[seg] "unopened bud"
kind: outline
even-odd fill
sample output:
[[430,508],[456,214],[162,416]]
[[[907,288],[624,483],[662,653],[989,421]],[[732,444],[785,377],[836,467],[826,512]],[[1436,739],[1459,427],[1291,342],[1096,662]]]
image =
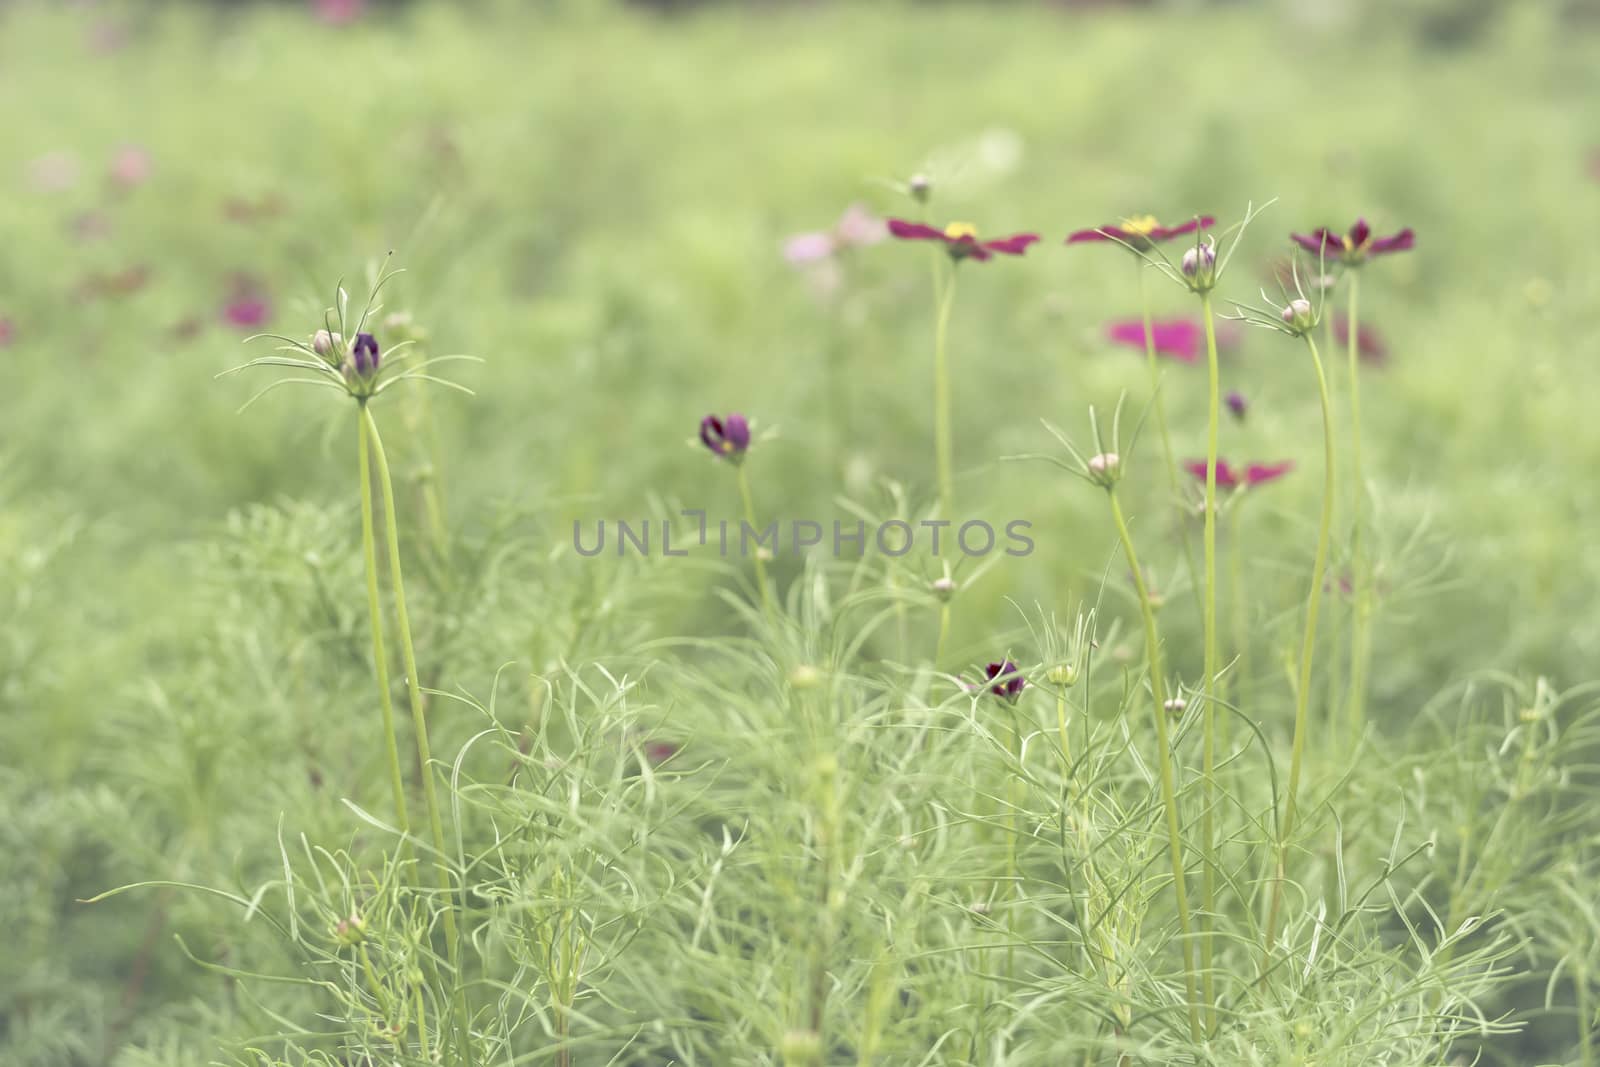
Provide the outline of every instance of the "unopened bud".
[[1120,457],[1115,453],[1103,453],[1091,457],[1086,464],[1090,479],[1099,485],[1110,489],[1121,477]]
[[1174,697],[1165,701],[1164,708],[1169,714],[1176,715],[1181,715],[1186,708],[1186,701],[1180,697]]
[[1201,243],[1186,250],[1181,261],[1181,269],[1184,276],[1189,280],[1191,288],[1202,292],[1210,289],[1215,281],[1215,272],[1216,256],[1214,243]]
[[1075,684],[1080,674],[1075,664],[1060,664],[1049,669],[1046,675],[1047,679],[1051,684],[1061,687],[1069,687]]
[[343,346],[343,340],[340,334],[326,329],[320,329],[315,332],[312,341],[312,347],[316,354],[331,361]]
[[354,946],[360,944],[364,939],[364,922],[359,914],[353,911],[348,918],[340,919],[335,926],[334,933],[335,940],[342,946]]
[[930,199],[932,192],[932,180],[925,174],[918,173],[912,176],[909,180],[907,188],[911,196],[920,203],[925,203]]
[[957,585],[952,578],[945,576],[934,580],[931,584],[932,591],[941,602],[948,602],[956,591]]
[[1303,298],[1298,298],[1293,300],[1282,310],[1281,317],[1286,326],[1297,334],[1303,334],[1311,330],[1316,324],[1316,315],[1314,309],[1309,301]]

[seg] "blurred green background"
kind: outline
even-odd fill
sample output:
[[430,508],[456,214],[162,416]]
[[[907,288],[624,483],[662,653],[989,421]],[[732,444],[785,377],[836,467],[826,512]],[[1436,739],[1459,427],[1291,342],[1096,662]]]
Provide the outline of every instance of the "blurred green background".
[[[339,825],[340,814],[273,770],[306,742],[266,667],[251,676],[251,643],[295,624],[264,607],[280,579],[354,590],[353,430],[346,405],[286,390],[236,414],[261,382],[214,376],[264,350],[240,342],[255,326],[301,337],[319,326],[340,277],[354,288],[387,251],[404,270],[386,301],[427,326],[436,349],[484,357],[455,376],[478,395],[436,394],[447,508],[465,539],[517,538],[538,559],[562,549],[574,517],[639,517],[684,505],[732,515],[737,495],[688,442],[706,411],[742,410],[778,432],[750,461],[756,496],[776,516],[841,519],[840,495],[885,510],[892,479],[916,501],[929,498],[931,301],[924,250],[890,241],[855,251],[827,278],[784,261],[789,237],[830,227],[853,202],[880,216],[916,210],[894,186],[917,171],[934,177],[936,216],[1045,237],[1027,256],[965,271],[953,325],[959,492],[975,515],[1032,521],[1039,552],[988,571],[967,593],[954,644],[980,658],[1022,605],[1094,594],[1113,546],[1092,494],[1012,455],[1045,449],[1041,417],[1082,432],[1086,407],[1144,393],[1141,359],[1105,341],[1104,322],[1138,313],[1132,271],[1112,249],[1063,249],[1067,232],[1146,212],[1239,219],[1250,202],[1276,201],[1251,228],[1222,296],[1255,301],[1289,232],[1366,216],[1383,233],[1414,225],[1419,249],[1367,270],[1363,309],[1391,351],[1365,380],[1368,472],[1377,488],[1382,614],[1372,716],[1401,725],[1441,687],[1485,666],[1576,683],[1593,677],[1600,642],[1597,469],[1600,27],[1588,3],[1306,3],[1208,5],[858,4],[656,5],[493,3],[370,5],[347,20],[300,5],[0,4],[0,802],[7,813],[1,924],[20,937],[0,975],[0,1057],[19,1063],[202,1062],[228,996],[174,952],[144,903],[72,904],[116,882],[182,868],[195,877],[276,862],[271,828],[284,807]],[[598,653],[602,638],[717,630],[717,603],[626,603],[598,633],[479,575],[444,685],[483,689],[502,662]],[[1224,366],[1224,385],[1250,397],[1251,418],[1226,430],[1224,455],[1318,464],[1315,394],[1299,351],[1276,336],[1247,332]],[[1317,479],[1298,475],[1253,508],[1251,585],[1289,605],[1308,556]],[[650,579],[604,559],[583,573],[535,578],[540,595],[569,605]],[[1170,364],[1165,388],[1182,452],[1203,447],[1203,370]],[[1259,619],[1266,672],[1297,621]],[[1167,541],[1149,550],[1159,580],[1176,580],[1178,554]],[[1131,491],[1156,515],[1161,486],[1150,465]],[[1158,314],[1191,313],[1192,298],[1158,286]],[[420,462],[398,421],[390,434],[406,474]]]

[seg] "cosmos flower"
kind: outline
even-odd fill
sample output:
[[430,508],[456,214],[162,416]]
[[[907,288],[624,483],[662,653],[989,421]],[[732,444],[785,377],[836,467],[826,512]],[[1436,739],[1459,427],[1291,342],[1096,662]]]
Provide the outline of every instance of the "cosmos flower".
[[[1203,322],[1196,318],[1179,317],[1152,321],[1151,332],[1156,353],[1185,363],[1192,363],[1198,360],[1204,351],[1205,339]],[[1113,342],[1143,351],[1145,347],[1144,323],[1139,319],[1113,320],[1106,326],[1106,336]],[[1219,350],[1229,348],[1237,341],[1238,330],[1231,323],[1219,323],[1217,329],[1217,339]]]
[[985,677],[991,691],[996,695],[1013,703],[1019,699],[1026,685],[1026,681],[1019,672],[1015,664],[1009,661],[987,663],[985,670]]
[[229,325],[242,329],[255,330],[266,324],[271,316],[271,306],[263,290],[254,280],[244,276],[234,278],[232,293],[222,307],[221,319]]
[[1198,216],[1178,226],[1172,227],[1163,226],[1154,216],[1146,215],[1125,219],[1121,224],[1077,231],[1068,236],[1065,244],[1114,241],[1126,244],[1138,249],[1146,249],[1159,242],[1163,242],[1215,225],[1215,218],[1211,216]]
[[152,168],[151,157],[145,149],[132,145],[125,145],[118,149],[112,161],[110,169],[110,179],[115,186],[123,190],[130,190],[142,184],[149,178]]
[[1308,252],[1325,259],[1336,259],[1351,267],[1359,266],[1372,256],[1410,250],[1414,247],[1415,240],[1414,231],[1409,227],[1389,237],[1374,238],[1371,229],[1364,219],[1358,219],[1347,234],[1341,235],[1326,227],[1319,228],[1308,235],[1291,234],[1293,241]]
[[851,204],[830,230],[798,234],[788,239],[784,245],[784,258],[794,266],[803,266],[827,259],[841,252],[878,243],[884,239],[888,231],[883,221],[874,216],[859,204]]
[[742,414],[735,413],[722,417],[707,415],[701,421],[699,435],[703,444],[717,456],[735,463],[741,462],[751,443],[751,434],[747,420]]
[[[1293,461],[1282,461],[1270,464],[1251,464],[1239,472],[1230,467],[1226,460],[1219,457],[1217,461],[1216,483],[1219,488],[1230,489],[1260,485],[1276,480],[1294,469]],[[1198,480],[1204,482],[1207,472],[1207,463],[1203,460],[1195,460],[1184,463],[1185,469]]]
[[[1388,345],[1376,328],[1366,323],[1360,323],[1357,330],[1357,343],[1359,359],[1375,365],[1381,365],[1387,362],[1389,351]],[[1349,344],[1349,322],[1347,316],[1341,315],[1333,319],[1333,332],[1338,344],[1342,346]]]
[[966,223],[950,223],[943,231],[924,224],[891,218],[887,224],[891,235],[904,240],[935,240],[943,242],[953,261],[971,259],[981,262],[991,259],[995,253],[1018,256],[1023,255],[1028,246],[1039,240],[1038,234],[1024,233],[1000,239],[980,241],[974,226]]
[[311,0],[314,12],[319,20],[330,25],[343,25],[354,21],[362,14],[365,0]]
[[0,348],[5,348],[11,345],[15,339],[16,333],[14,322],[8,317],[0,315]]

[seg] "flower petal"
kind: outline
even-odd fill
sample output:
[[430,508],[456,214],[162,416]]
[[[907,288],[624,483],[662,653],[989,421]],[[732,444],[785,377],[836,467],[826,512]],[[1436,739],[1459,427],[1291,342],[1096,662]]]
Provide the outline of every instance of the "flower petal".
[[1364,218],[1358,218],[1349,232],[1350,243],[1353,248],[1359,249],[1363,247],[1371,236],[1371,229]]
[[892,218],[887,221],[890,235],[901,239],[916,240],[935,240],[946,241],[945,233],[935,228],[924,224]]
[[1102,228],[1075,231],[1067,237],[1065,243],[1102,242],[1114,240],[1128,240],[1128,235],[1118,227],[1112,226],[1100,227]]
[[1389,237],[1381,238],[1373,241],[1368,248],[1369,254],[1373,255],[1410,250],[1414,247],[1415,239],[1414,230],[1407,228]]
[[1030,245],[1040,240],[1039,235],[1030,233],[1022,233],[1006,238],[983,242],[982,247],[988,250],[1009,255],[1022,255]]
[[1178,236],[1193,233],[1200,229],[1212,227],[1216,221],[1214,217],[1202,215],[1192,219],[1185,223],[1175,227],[1157,227],[1148,234],[1148,238],[1153,241],[1163,241]]
[[1275,480],[1293,470],[1295,465],[1293,461],[1283,461],[1272,464],[1250,464],[1245,473],[1245,485],[1252,486],[1262,484]]
[[[1226,460],[1219,457],[1217,461],[1216,474],[1216,485],[1221,488],[1235,488],[1238,484],[1237,475],[1232,470]],[[1185,463],[1184,468],[1201,483],[1205,482],[1207,475],[1207,464],[1205,460],[1193,460]]]

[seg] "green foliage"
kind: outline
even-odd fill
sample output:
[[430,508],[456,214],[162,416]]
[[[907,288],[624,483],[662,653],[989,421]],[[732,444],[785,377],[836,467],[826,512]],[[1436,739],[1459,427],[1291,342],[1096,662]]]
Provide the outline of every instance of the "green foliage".
[[[1584,202],[1600,42],[1536,4],[1440,27],[1447,5],[1354,25],[1264,15],[869,6],[658,17],[599,8],[421,3],[337,30],[283,9],[0,7],[0,176],[0,321],[12,323],[0,403],[0,930],[0,1060],[28,1067],[203,1064],[1305,1064],[1594,1064],[1600,994],[1598,621],[1600,500],[1574,482],[1600,461],[1588,312],[1600,299]],[[1275,196],[1238,245],[1215,298],[1255,303],[1289,232],[1369,216],[1381,232],[1415,225],[1419,250],[1365,269],[1360,306],[1393,353],[1361,378],[1367,529],[1377,608],[1366,734],[1357,746],[1340,730],[1350,635],[1351,485],[1341,483],[1282,916],[1265,951],[1323,459],[1317,390],[1300,345],[1254,330],[1222,357],[1222,387],[1248,394],[1249,420],[1222,426],[1222,454],[1237,461],[1294,459],[1296,475],[1229,501],[1218,522],[1222,672],[1215,796],[1215,1029],[1191,1038],[1138,596],[1099,488],[1010,457],[1057,448],[1039,421],[1079,427],[1089,405],[1142,419],[1151,387],[1140,358],[1103,340],[1102,322],[1140,314],[1132,257],[1113,247],[1060,249],[1066,232],[1137,214],[1238,213]],[[964,265],[948,332],[958,513],[1031,525],[1032,555],[961,561],[944,621],[937,559],[778,554],[766,608],[752,566],[696,544],[686,507],[737,522],[743,507],[733,470],[690,443],[700,415],[739,409],[761,430],[744,469],[761,518],[918,522],[934,501],[929,249],[892,241],[842,257],[833,289],[782,261],[788,234],[828,228],[850,202],[919,218],[896,184],[919,170],[933,177],[932,219],[1045,235],[1024,259]],[[216,374],[272,351],[218,319],[239,274],[268,293],[272,331],[308,343],[340,279],[359,295],[390,248],[405,271],[384,289],[379,341],[486,360],[445,365],[472,398],[406,381],[372,401],[393,468],[408,610],[434,763],[421,767],[408,714],[395,726],[413,832],[397,832],[373,663],[356,473],[356,405],[333,390],[277,389]],[[1184,536],[1199,537],[1189,485],[1174,500],[1154,432],[1126,445],[1116,489],[1158,610],[1188,879],[1202,879],[1202,639]],[[668,522],[689,556],[579,556],[570,531],[599,519]],[[1161,392],[1178,459],[1205,454],[1205,368],[1162,362]],[[129,189],[103,178],[119,144],[147,148],[153,172]],[[981,686],[983,665],[1010,659],[1031,682],[1014,706]],[[1151,275],[1157,316],[1193,313],[1195,298]],[[389,629],[389,697],[407,707],[398,630]],[[422,816],[425,772],[443,799],[442,846]],[[396,619],[387,555],[375,553],[381,618]],[[1334,345],[1326,352],[1339,419],[1350,384]],[[75,184],[46,185],[53,152],[78,161]],[[87,43],[94,18],[126,31],[111,52]]]

